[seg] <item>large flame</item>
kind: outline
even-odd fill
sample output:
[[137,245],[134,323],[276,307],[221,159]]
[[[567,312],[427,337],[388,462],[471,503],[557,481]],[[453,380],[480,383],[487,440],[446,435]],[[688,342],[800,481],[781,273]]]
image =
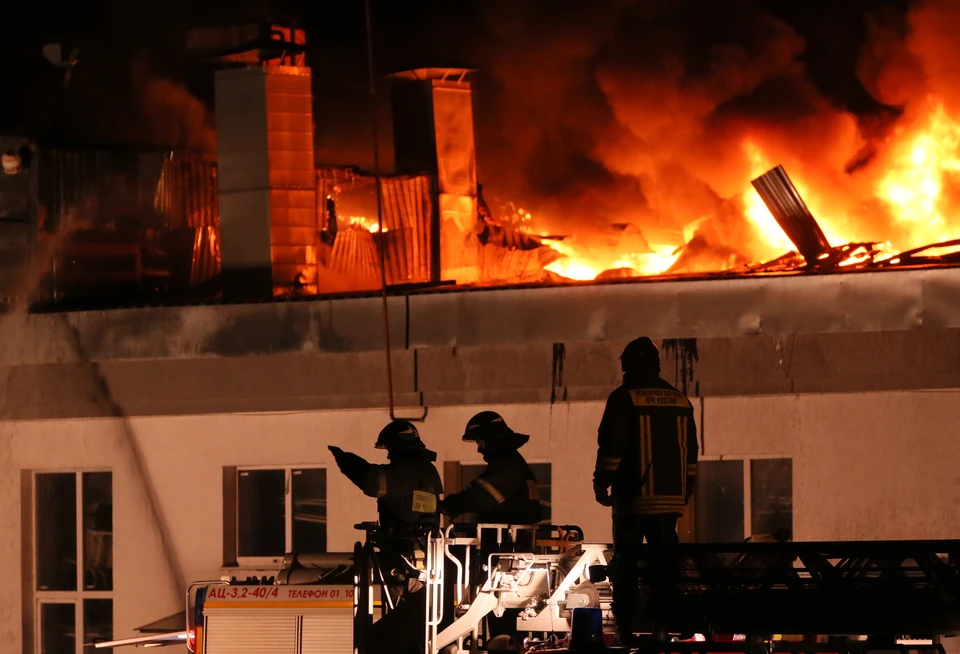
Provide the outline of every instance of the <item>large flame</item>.
[[661,274],[668,270],[681,254],[680,249],[672,246],[656,246],[651,253],[618,252],[614,249],[590,252],[576,246],[558,242],[550,242],[550,247],[565,256],[544,268],[565,278],[584,281],[596,279],[603,271],[629,269],[635,275],[647,276]]
[[[940,101],[931,98],[927,111],[894,132],[888,139],[872,170],[862,174],[867,194],[881,211],[886,211],[897,231],[895,235],[877,233],[878,225],[869,212],[853,217],[846,214],[847,206],[828,189],[818,189],[816,179],[808,179],[801,170],[788,173],[833,247],[853,242],[884,242],[875,249],[877,259],[889,258],[899,251],[960,237],[960,221],[951,214],[960,203],[960,120],[950,115]],[[592,280],[605,271],[630,268],[632,275],[656,275],[669,271],[683,250],[670,245],[651,245],[652,252],[636,252],[614,248],[587,247],[576,242],[546,241],[564,257],[547,266],[547,270],[573,280]],[[747,138],[740,144],[748,178],[743,179],[739,198],[743,208],[743,216],[758,236],[749,253],[758,261],[769,260],[796,249],[780,227],[749,182],[781,162],[768,157],[761,138]],[[851,265],[868,259],[867,251],[851,249],[848,257],[841,265]],[[688,225],[702,218],[697,216],[680,216],[680,221]],[[526,220],[534,232],[537,228],[538,220],[526,213]]]
[[[366,230],[372,233],[376,233],[380,231],[380,227],[378,222],[370,220],[364,216],[349,216],[348,221],[350,227],[358,228]],[[385,228],[383,231],[387,231]]]
[[877,189],[877,194],[889,207],[895,218],[908,232],[908,242],[896,245],[911,247],[948,240],[958,236],[958,221],[946,215],[950,209],[943,193],[945,185],[955,181],[960,168],[960,123],[947,114],[941,101],[932,101],[933,108],[918,130],[910,132],[901,128],[898,132],[895,145],[891,149],[891,162]]

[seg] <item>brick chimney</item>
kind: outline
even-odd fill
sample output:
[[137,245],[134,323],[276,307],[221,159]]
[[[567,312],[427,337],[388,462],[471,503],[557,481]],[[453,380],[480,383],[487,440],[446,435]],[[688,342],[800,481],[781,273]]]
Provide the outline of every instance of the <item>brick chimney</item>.
[[310,69],[302,66],[256,65],[216,71],[215,79],[221,248],[225,294],[235,297],[261,297],[298,288],[316,289],[317,272],[316,181]]

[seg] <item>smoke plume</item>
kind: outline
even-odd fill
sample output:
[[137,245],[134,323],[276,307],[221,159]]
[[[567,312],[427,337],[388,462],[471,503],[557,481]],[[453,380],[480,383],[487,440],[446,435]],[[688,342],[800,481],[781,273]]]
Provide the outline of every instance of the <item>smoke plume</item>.
[[170,147],[211,152],[216,150],[216,137],[211,111],[184,86],[152,72],[149,61],[144,54],[131,63],[131,76],[136,113],[143,121],[153,143],[162,144]]
[[[69,87],[60,91],[63,110],[58,112],[59,130],[68,137],[68,142],[85,142],[95,145],[113,144],[142,145],[210,151],[215,151],[215,132],[210,110],[183,85],[156,72],[147,54],[143,51],[129,59],[92,53],[85,58],[81,52],[81,58],[71,76]],[[50,130],[50,125],[40,125],[39,130]]]

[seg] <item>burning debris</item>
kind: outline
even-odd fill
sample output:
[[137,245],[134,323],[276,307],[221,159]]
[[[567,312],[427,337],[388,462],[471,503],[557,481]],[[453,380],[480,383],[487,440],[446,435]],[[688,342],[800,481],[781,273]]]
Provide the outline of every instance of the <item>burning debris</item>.
[[[768,214],[794,249],[766,262],[749,263],[734,250],[716,251],[699,234],[679,248],[658,253],[644,250],[644,245],[635,246],[635,254],[620,255],[614,265],[601,271],[583,261],[591,261],[590,255],[585,256],[574,247],[564,245],[561,239],[543,239],[553,248],[571,260],[566,262],[561,261],[544,268],[562,277],[574,280],[609,280],[677,273],[687,268],[690,259],[702,259],[706,251],[715,255],[713,271],[746,274],[785,272],[822,271],[839,268],[854,269],[960,263],[960,238],[930,244],[898,254],[888,242],[863,242],[832,246],[783,167],[778,165],[750,182]],[[628,260],[646,256],[646,268],[631,266]]]
[[[278,162],[264,203],[231,197],[222,256],[218,201],[238,190],[224,183],[228,165],[247,144],[245,130],[227,140],[231,120],[220,120],[221,165],[170,157],[163,165],[152,210],[183,231],[175,244],[116,247],[74,239],[64,270],[80,279],[99,250],[110,250],[127,277],[144,280],[175,266],[154,256],[158,249],[192,261],[182,286],[216,278],[221,269],[244,267],[247,263],[240,241],[256,251],[258,271],[273,276],[275,294],[370,291],[386,285],[499,285],[722,274],[727,275],[873,269],[960,263],[960,225],[951,214],[960,207],[960,100],[951,71],[959,67],[945,47],[960,22],[960,14],[941,0],[920,2],[898,20],[885,15],[871,16],[857,75],[881,108],[873,118],[857,115],[822,96],[798,57],[808,46],[783,20],[734,3],[714,2],[715,33],[690,35],[690,15],[705,11],[698,3],[604,3],[547,31],[528,31],[540,10],[492,0],[489,12],[494,28],[483,63],[492,76],[492,97],[474,104],[467,69],[424,68],[392,75],[396,173],[377,176],[346,168],[318,170],[302,145],[312,139],[311,99],[304,90],[295,147],[275,141],[264,161]],[[174,98],[179,107],[168,141],[213,147],[205,109]],[[300,49],[294,63],[257,50],[233,62],[268,66],[277,85],[308,75]],[[506,197],[523,198],[523,209],[508,202],[491,211],[478,181],[477,157],[484,159],[486,182]],[[473,105],[485,133],[475,143]],[[221,102],[226,118],[240,103]],[[226,188],[211,195],[211,178]],[[252,118],[249,129],[268,129]],[[296,169],[296,180],[277,181]]]

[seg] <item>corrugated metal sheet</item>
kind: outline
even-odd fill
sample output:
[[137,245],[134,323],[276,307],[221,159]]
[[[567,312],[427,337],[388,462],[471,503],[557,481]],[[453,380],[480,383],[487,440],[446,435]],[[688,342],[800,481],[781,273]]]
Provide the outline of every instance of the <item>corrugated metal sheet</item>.
[[302,635],[301,654],[351,654],[353,650],[353,609],[332,609],[304,616],[302,620]]
[[379,288],[381,284],[379,252],[372,233],[362,227],[352,226],[337,232],[329,266],[330,270],[355,282],[357,289],[370,289]]
[[434,239],[432,227],[434,207],[431,177],[417,176],[385,178],[381,180],[383,233],[375,235],[375,239],[384,238],[385,244],[386,276],[388,285],[431,282]]
[[139,153],[129,150],[73,149],[41,148],[38,154],[39,200],[44,216],[44,226],[47,231],[56,231],[62,223],[69,227],[95,220],[102,222],[139,216],[142,208],[139,172]]
[[201,226],[195,228],[194,240],[191,263],[190,284],[196,285],[209,280],[219,274],[221,267],[221,257],[219,231],[219,226]]
[[506,281],[512,283],[529,283],[539,281],[543,276],[543,267],[558,258],[557,253],[551,249],[544,247],[528,250],[504,247],[489,243],[479,245],[479,259],[480,281],[487,283],[501,281]]
[[477,216],[477,187],[476,150],[473,118],[471,85],[462,78],[469,71],[444,69],[424,69],[412,74],[398,74],[393,86],[392,105],[394,114],[395,152],[398,170],[404,173],[434,173],[437,179],[438,243],[434,276],[463,284],[477,281],[479,274],[475,227]]
[[205,642],[204,653],[209,654],[297,654],[297,617],[293,615],[279,616],[258,615],[252,610],[234,610],[235,615],[224,614],[208,616],[204,632]]
[[166,219],[168,228],[182,228],[219,227],[219,214],[216,163],[211,156],[191,153],[174,152],[164,157],[161,173],[155,189],[153,203],[154,209],[162,214]]
[[483,283],[506,282],[516,284],[540,282],[544,275],[543,268],[560,258],[560,254],[551,248],[543,245],[540,240],[512,226],[501,226],[484,220],[483,228],[478,237],[479,282]]
[[[100,253],[122,241],[134,250],[153,245],[169,257],[170,271],[151,271],[168,275],[174,286],[201,283],[218,274],[220,270],[218,201],[216,183],[216,167],[210,155],[179,152],[141,152],[131,149],[68,149],[46,148],[38,152],[38,201],[45,231],[69,237],[61,246],[55,293],[82,293],[74,282],[83,282],[82,294],[98,294],[116,286],[119,281],[116,270],[107,271]],[[139,265],[124,267],[124,281],[135,286],[141,283]]]
[[830,252],[831,246],[797,190],[792,183],[782,166],[778,166],[752,181],[753,186],[777,222],[808,263],[814,264],[824,255]]

